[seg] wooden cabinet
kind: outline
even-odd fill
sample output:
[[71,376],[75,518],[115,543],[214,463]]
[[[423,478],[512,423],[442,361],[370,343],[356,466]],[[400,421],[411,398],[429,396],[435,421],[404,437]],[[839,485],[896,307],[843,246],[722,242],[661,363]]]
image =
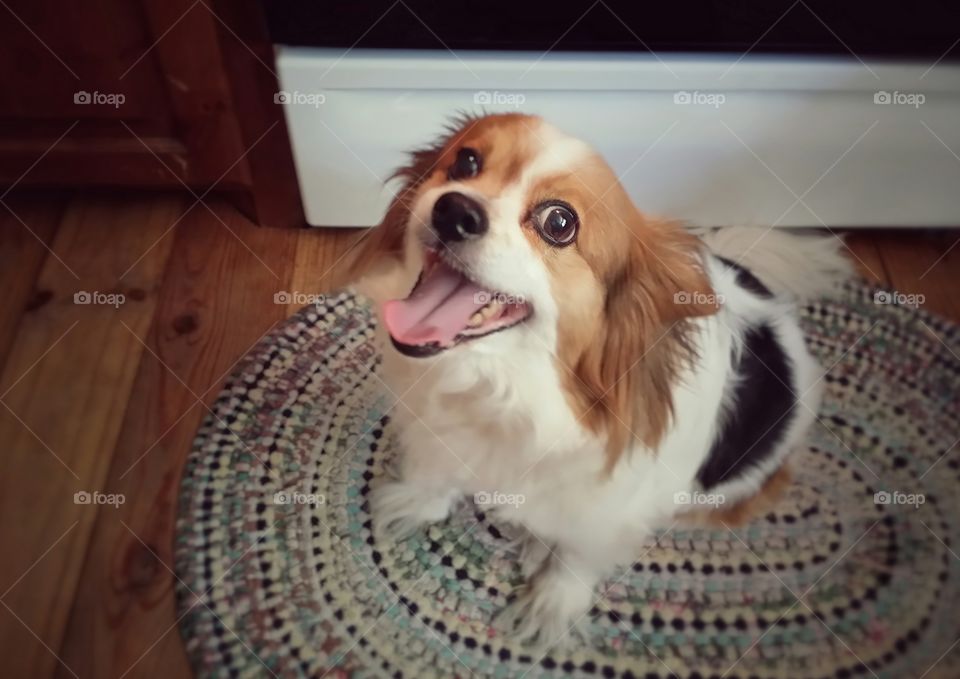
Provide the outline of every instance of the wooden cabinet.
[[271,45],[259,3],[254,0],[94,0],[76,4],[53,0],[10,0],[0,11],[0,60],[4,73],[0,99],[0,185],[82,187],[176,187],[185,184],[198,195],[212,188],[229,192],[247,214],[260,223],[277,226],[300,226],[303,219],[283,113],[272,97],[278,89]]

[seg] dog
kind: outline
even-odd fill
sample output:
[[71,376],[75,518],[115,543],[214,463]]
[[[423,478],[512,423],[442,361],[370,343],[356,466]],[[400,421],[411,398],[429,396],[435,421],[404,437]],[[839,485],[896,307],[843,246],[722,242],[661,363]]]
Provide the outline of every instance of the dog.
[[483,498],[485,511],[525,530],[519,564],[527,582],[497,622],[522,641],[552,644],[564,639],[590,611],[596,586],[618,566],[630,564],[651,534],[690,514],[712,515],[752,506],[781,483],[789,454],[800,445],[818,410],[822,372],[806,349],[795,311],[796,301],[822,294],[852,274],[837,238],[737,227],[693,232],[680,223],[647,217],[634,206],[611,167],[589,146],[537,117],[513,113],[458,118],[435,144],[413,153],[409,165],[398,172],[402,185],[384,219],[358,246],[353,270],[366,272],[355,287],[375,305],[383,359],[380,378],[392,395],[400,449],[397,477],[375,488],[370,500],[376,536],[398,539],[430,523],[443,521],[463,498]]

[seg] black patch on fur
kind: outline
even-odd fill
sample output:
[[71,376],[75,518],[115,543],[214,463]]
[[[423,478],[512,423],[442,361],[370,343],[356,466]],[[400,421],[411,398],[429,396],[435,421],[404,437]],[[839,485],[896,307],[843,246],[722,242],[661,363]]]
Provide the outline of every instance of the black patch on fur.
[[751,271],[739,264],[726,258],[717,256],[717,258],[728,268],[733,269],[737,272],[736,283],[741,287],[761,298],[772,298],[773,294]]
[[798,406],[794,395],[795,383],[792,363],[769,325],[751,327],[746,333],[740,359],[735,371],[739,379],[730,383],[724,397],[725,411],[722,416],[724,424],[715,439],[708,457],[697,474],[697,479],[705,490],[733,480],[771,455],[776,449],[793,419],[791,411]]

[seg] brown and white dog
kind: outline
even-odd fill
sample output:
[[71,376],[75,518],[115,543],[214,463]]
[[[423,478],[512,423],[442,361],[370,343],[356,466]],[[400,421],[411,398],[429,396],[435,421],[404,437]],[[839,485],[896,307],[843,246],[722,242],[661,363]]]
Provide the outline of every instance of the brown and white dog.
[[399,173],[405,184],[381,225],[366,238],[356,265],[368,271],[357,287],[377,304],[384,355],[382,378],[399,403],[393,410],[401,446],[398,477],[375,489],[372,504],[377,535],[398,538],[427,523],[443,520],[463,497],[473,496],[500,519],[523,527],[528,532],[520,563],[530,582],[502,620],[522,638],[550,643],[565,636],[590,609],[596,584],[618,564],[629,564],[652,531],[693,510],[728,509],[754,500],[802,439],[818,408],[821,371],[806,350],[794,312],[794,300],[823,292],[851,272],[834,239],[742,228],[722,229],[698,237],[677,223],[648,218],[634,206],[612,170],[592,148],[534,116],[510,114],[461,119],[434,146],[414,153],[411,164]]

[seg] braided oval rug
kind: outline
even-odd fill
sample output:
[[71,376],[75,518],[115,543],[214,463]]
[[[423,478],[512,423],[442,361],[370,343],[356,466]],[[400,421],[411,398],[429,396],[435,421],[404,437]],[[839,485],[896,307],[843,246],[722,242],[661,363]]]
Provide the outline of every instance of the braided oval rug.
[[582,638],[546,653],[505,638],[491,621],[520,582],[514,535],[465,502],[452,517],[396,545],[372,538],[367,498],[396,452],[390,414],[397,401],[379,381],[371,315],[362,301],[345,292],[302,310],[259,344],[238,366],[197,435],[182,481],[176,545],[180,629],[197,676],[464,677],[811,677],[960,678],[960,400],[960,328],[912,308],[885,303],[890,296],[852,283],[833,301],[811,304],[801,311],[808,340],[826,373],[826,396],[807,448],[795,456],[793,485],[773,512],[734,530],[674,527],[650,540],[635,564],[606,580]]

